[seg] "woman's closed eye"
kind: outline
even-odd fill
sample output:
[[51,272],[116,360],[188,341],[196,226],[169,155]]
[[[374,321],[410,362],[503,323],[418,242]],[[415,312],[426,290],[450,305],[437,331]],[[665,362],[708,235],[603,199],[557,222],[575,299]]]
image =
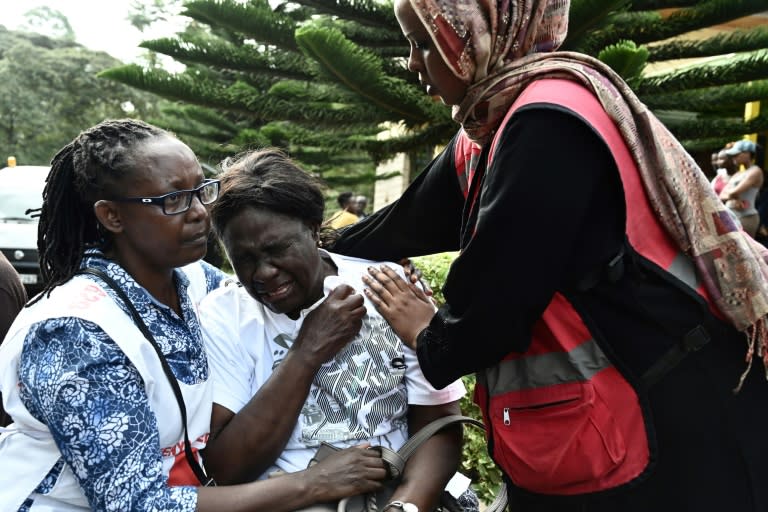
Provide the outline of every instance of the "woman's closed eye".
[[286,241],[272,244],[270,244],[264,247],[263,250],[265,253],[271,256],[279,256],[287,253],[294,244],[294,241]]

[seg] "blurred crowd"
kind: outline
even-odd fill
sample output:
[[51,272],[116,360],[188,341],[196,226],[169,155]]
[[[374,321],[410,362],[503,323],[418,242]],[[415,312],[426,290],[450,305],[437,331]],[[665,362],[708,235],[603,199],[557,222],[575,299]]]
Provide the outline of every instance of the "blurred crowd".
[[365,217],[368,200],[365,195],[354,195],[352,191],[341,192],[337,198],[339,209],[325,221],[324,225],[334,229],[338,229],[355,223]]

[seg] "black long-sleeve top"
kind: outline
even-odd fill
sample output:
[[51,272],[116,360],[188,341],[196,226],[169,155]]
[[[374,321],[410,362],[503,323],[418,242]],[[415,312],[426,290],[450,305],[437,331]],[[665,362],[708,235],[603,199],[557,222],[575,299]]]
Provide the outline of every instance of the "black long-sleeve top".
[[[460,376],[491,365],[510,351],[524,352],[530,343],[530,329],[549,303],[555,291],[567,287],[575,277],[608,261],[620,249],[624,231],[624,209],[617,169],[604,142],[586,124],[572,114],[550,109],[530,108],[517,112],[505,129],[492,162],[485,174],[474,233],[452,266],[443,291],[446,301],[420,340],[418,351],[421,365],[427,378],[437,386],[445,385]],[[390,259],[459,249],[464,201],[456,178],[452,141],[395,203],[346,231],[333,250],[362,257]]]
[[620,282],[598,286],[586,293],[576,293],[573,288],[586,275],[600,270],[618,254],[624,242],[626,210],[619,172],[607,146],[592,128],[575,113],[554,106],[531,105],[517,111],[502,132],[493,158],[485,173],[473,237],[461,240],[466,205],[458,183],[453,157],[454,141],[416,178],[399,200],[343,231],[333,251],[365,258],[394,260],[398,258],[462,249],[449,271],[443,291],[446,302],[419,337],[417,351],[424,374],[435,387],[444,386],[461,376],[491,366],[510,352],[524,352],[531,342],[531,330],[557,291],[566,296],[583,316],[591,332],[629,376],[638,377],[692,328],[701,314],[700,304],[667,282],[630,266]]

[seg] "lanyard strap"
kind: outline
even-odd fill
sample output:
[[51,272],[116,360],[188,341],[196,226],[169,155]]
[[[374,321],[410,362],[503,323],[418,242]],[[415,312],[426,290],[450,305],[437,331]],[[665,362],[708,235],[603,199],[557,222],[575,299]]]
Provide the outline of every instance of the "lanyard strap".
[[79,271],[80,274],[90,274],[96,276],[109,286],[126,305],[136,325],[154,349],[157,354],[164,372],[172,388],[181,413],[184,430],[184,449],[187,462],[202,486],[211,486],[216,485],[212,477],[207,476],[192,452],[191,445],[188,434],[187,421],[187,412],[179,384],[159,346],[129,298],[114,280],[101,270],[92,267],[88,267]]

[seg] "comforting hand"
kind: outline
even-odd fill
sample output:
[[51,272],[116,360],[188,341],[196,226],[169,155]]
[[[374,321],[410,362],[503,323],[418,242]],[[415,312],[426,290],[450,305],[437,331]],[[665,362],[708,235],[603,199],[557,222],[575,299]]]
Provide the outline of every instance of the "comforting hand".
[[367,287],[365,293],[383,317],[387,320],[398,335],[408,346],[415,349],[417,335],[428,325],[435,313],[435,308],[431,300],[420,287],[403,279],[393,270],[385,265],[378,268],[368,267],[369,275],[362,278]]
[[353,288],[347,285],[340,285],[331,291],[327,298],[316,308],[308,314],[294,343],[292,350],[299,351],[306,356],[311,363],[318,366],[331,358],[352,340],[362,327],[362,319],[366,311],[363,298],[360,294],[355,293]]
[[382,482],[387,476],[384,462],[378,451],[367,449],[369,445],[361,445],[336,452],[311,467],[305,471],[309,486],[309,491],[316,496],[318,502],[331,501],[355,495],[379,490],[382,486]]

